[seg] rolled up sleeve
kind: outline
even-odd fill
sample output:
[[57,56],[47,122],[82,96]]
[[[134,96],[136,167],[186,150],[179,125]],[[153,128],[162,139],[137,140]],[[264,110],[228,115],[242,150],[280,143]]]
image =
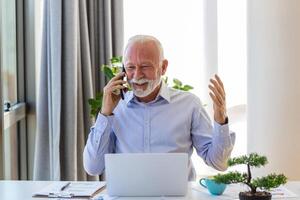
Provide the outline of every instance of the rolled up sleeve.
[[104,160],[104,155],[107,153],[113,153],[115,146],[115,138],[114,134],[112,130],[112,124],[114,117],[112,116],[105,116],[99,113],[99,114],[93,127],[92,126],[84,149],[83,158],[83,163],[85,171],[90,175],[99,175],[103,173],[105,167]]
[[227,168],[227,162],[230,157],[235,141],[235,132],[230,132],[228,124],[222,125],[215,122],[213,126],[205,110],[201,107],[200,109],[196,110],[193,115],[192,130],[192,141],[198,155],[204,160],[206,164],[220,171],[225,171]]

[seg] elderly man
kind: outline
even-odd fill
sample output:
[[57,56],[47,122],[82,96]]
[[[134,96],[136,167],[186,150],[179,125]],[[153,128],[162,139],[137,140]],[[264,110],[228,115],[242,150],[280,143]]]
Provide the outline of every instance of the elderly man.
[[[223,85],[217,74],[209,86],[211,91],[210,95],[213,101],[214,115],[214,126],[212,126],[210,119],[202,105],[199,98],[190,93],[170,88],[162,81],[161,76],[165,74],[168,66],[168,61],[164,58],[163,49],[159,41],[152,36],[138,35],[130,39],[124,51],[123,61],[126,73],[121,73],[110,80],[104,88],[103,103],[101,111],[98,115],[95,125],[91,129],[84,152],[84,166],[86,171],[91,175],[100,175],[104,170],[104,154],[109,153],[132,153],[151,152],[155,153],[174,152],[184,152],[191,156],[194,146],[200,158],[203,158],[206,164],[213,167],[218,170],[225,170],[227,167],[227,161],[232,151],[235,139],[235,133],[229,133],[228,120],[226,113],[225,93]],[[124,84],[126,83],[122,78],[125,74],[133,91],[126,92],[124,100],[120,100],[120,95],[115,92],[116,90],[125,89]],[[189,162],[189,180],[195,180],[196,176],[191,159]]]

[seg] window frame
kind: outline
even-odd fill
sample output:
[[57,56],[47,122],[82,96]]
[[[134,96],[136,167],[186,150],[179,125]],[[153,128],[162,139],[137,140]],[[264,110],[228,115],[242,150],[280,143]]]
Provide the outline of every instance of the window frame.
[[[13,105],[8,112],[4,112],[3,97],[3,82],[0,78],[0,110],[1,110],[0,117],[0,180],[11,176],[10,170],[5,168],[9,165],[5,162],[12,162],[9,160],[5,161],[4,158],[5,157],[4,153],[6,150],[11,153],[9,149],[5,149],[4,139],[8,136],[4,136],[6,128],[16,126],[17,135],[16,136],[15,147],[12,152],[17,155],[17,166],[17,179],[22,180],[26,180],[30,179],[30,170],[33,165],[28,159],[30,156],[28,155],[29,141],[32,146],[32,141],[28,139],[28,124],[27,126],[28,120],[27,103],[24,103],[29,99],[26,94],[27,93],[34,94],[32,103],[35,103],[35,83],[32,89],[28,88],[35,82],[35,65],[30,67],[27,73],[25,73],[26,69],[26,64],[30,65],[35,58],[34,53],[35,51],[26,53],[31,57],[25,60],[25,46],[34,46],[34,40],[31,35],[34,30],[25,28],[25,24],[29,22],[35,16],[28,16],[32,9],[34,9],[34,0],[15,0],[15,4],[16,36],[16,71],[17,83],[16,87],[17,93],[17,103]],[[3,58],[3,46],[0,46],[0,77],[3,75],[3,68],[2,64]],[[2,39],[2,14],[0,9],[0,44]],[[35,127],[29,130],[35,135]],[[25,77],[31,77],[32,79],[26,81]],[[29,81],[31,85],[27,85]],[[35,111],[31,113],[35,115]],[[0,5],[3,2],[0,0]]]
[[25,45],[24,19],[25,19],[24,12],[24,1],[17,0],[16,5],[16,22],[17,28],[16,26],[17,52],[17,94],[18,94],[17,98],[19,106],[19,112],[17,116],[21,118],[18,122],[18,133],[19,159],[18,164],[19,162],[19,179],[24,180],[28,180],[28,157],[27,140],[26,117],[26,105],[26,101],[25,96],[26,98],[25,87],[25,64],[24,49]]
[[[2,78],[0,78],[0,113],[0,179],[3,179],[3,163],[4,165],[3,158],[3,107],[2,90]],[[2,43],[2,13],[0,8],[0,43],[1,45]],[[2,76],[2,46],[0,45],[0,77]],[[0,6],[1,8],[2,1],[0,0]]]

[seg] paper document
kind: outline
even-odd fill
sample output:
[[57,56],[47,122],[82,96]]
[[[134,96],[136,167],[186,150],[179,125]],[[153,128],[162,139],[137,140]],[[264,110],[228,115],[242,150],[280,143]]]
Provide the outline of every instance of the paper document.
[[271,189],[272,199],[283,199],[288,198],[299,197],[296,194],[290,191],[286,188],[284,186],[280,186],[280,187],[273,189]]
[[184,197],[177,196],[173,197],[171,196],[167,196],[151,197],[124,197],[114,196],[110,196],[106,194],[104,195],[99,195],[97,198],[97,196],[91,200],[189,200],[191,199],[186,196]]
[[[225,200],[238,200],[239,198],[239,192],[244,191],[248,191],[249,189],[248,187],[242,184],[235,184],[227,185],[227,186],[223,194],[219,196],[216,196],[209,194],[208,190],[197,184],[192,186],[192,190],[195,191],[199,192],[198,196],[204,198],[202,199],[206,199]],[[272,195],[272,199],[282,199],[298,197],[298,195],[297,195],[283,186],[280,186],[280,187],[273,189],[270,191]]]
[[41,190],[34,193],[32,197],[39,197],[44,196],[42,197],[58,198],[62,197],[62,198],[83,197],[91,197],[98,191],[105,186],[105,182],[98,182],[94,181],[96,182],[56,182],[52,183],[45,187]]

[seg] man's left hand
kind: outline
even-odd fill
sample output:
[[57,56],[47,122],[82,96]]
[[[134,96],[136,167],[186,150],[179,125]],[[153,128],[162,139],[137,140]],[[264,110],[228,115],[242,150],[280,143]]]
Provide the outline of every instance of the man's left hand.
[[210,85],[207,87],[209,87],[211,91],[210,90],[209,94],[213,101],[214,116],[214,120],[221,125],[226,123],[227,114],[226,111],[226,102],[224,86],[221,80],[217,74],[216,76],[215,74],[214,79],[210,79]]

